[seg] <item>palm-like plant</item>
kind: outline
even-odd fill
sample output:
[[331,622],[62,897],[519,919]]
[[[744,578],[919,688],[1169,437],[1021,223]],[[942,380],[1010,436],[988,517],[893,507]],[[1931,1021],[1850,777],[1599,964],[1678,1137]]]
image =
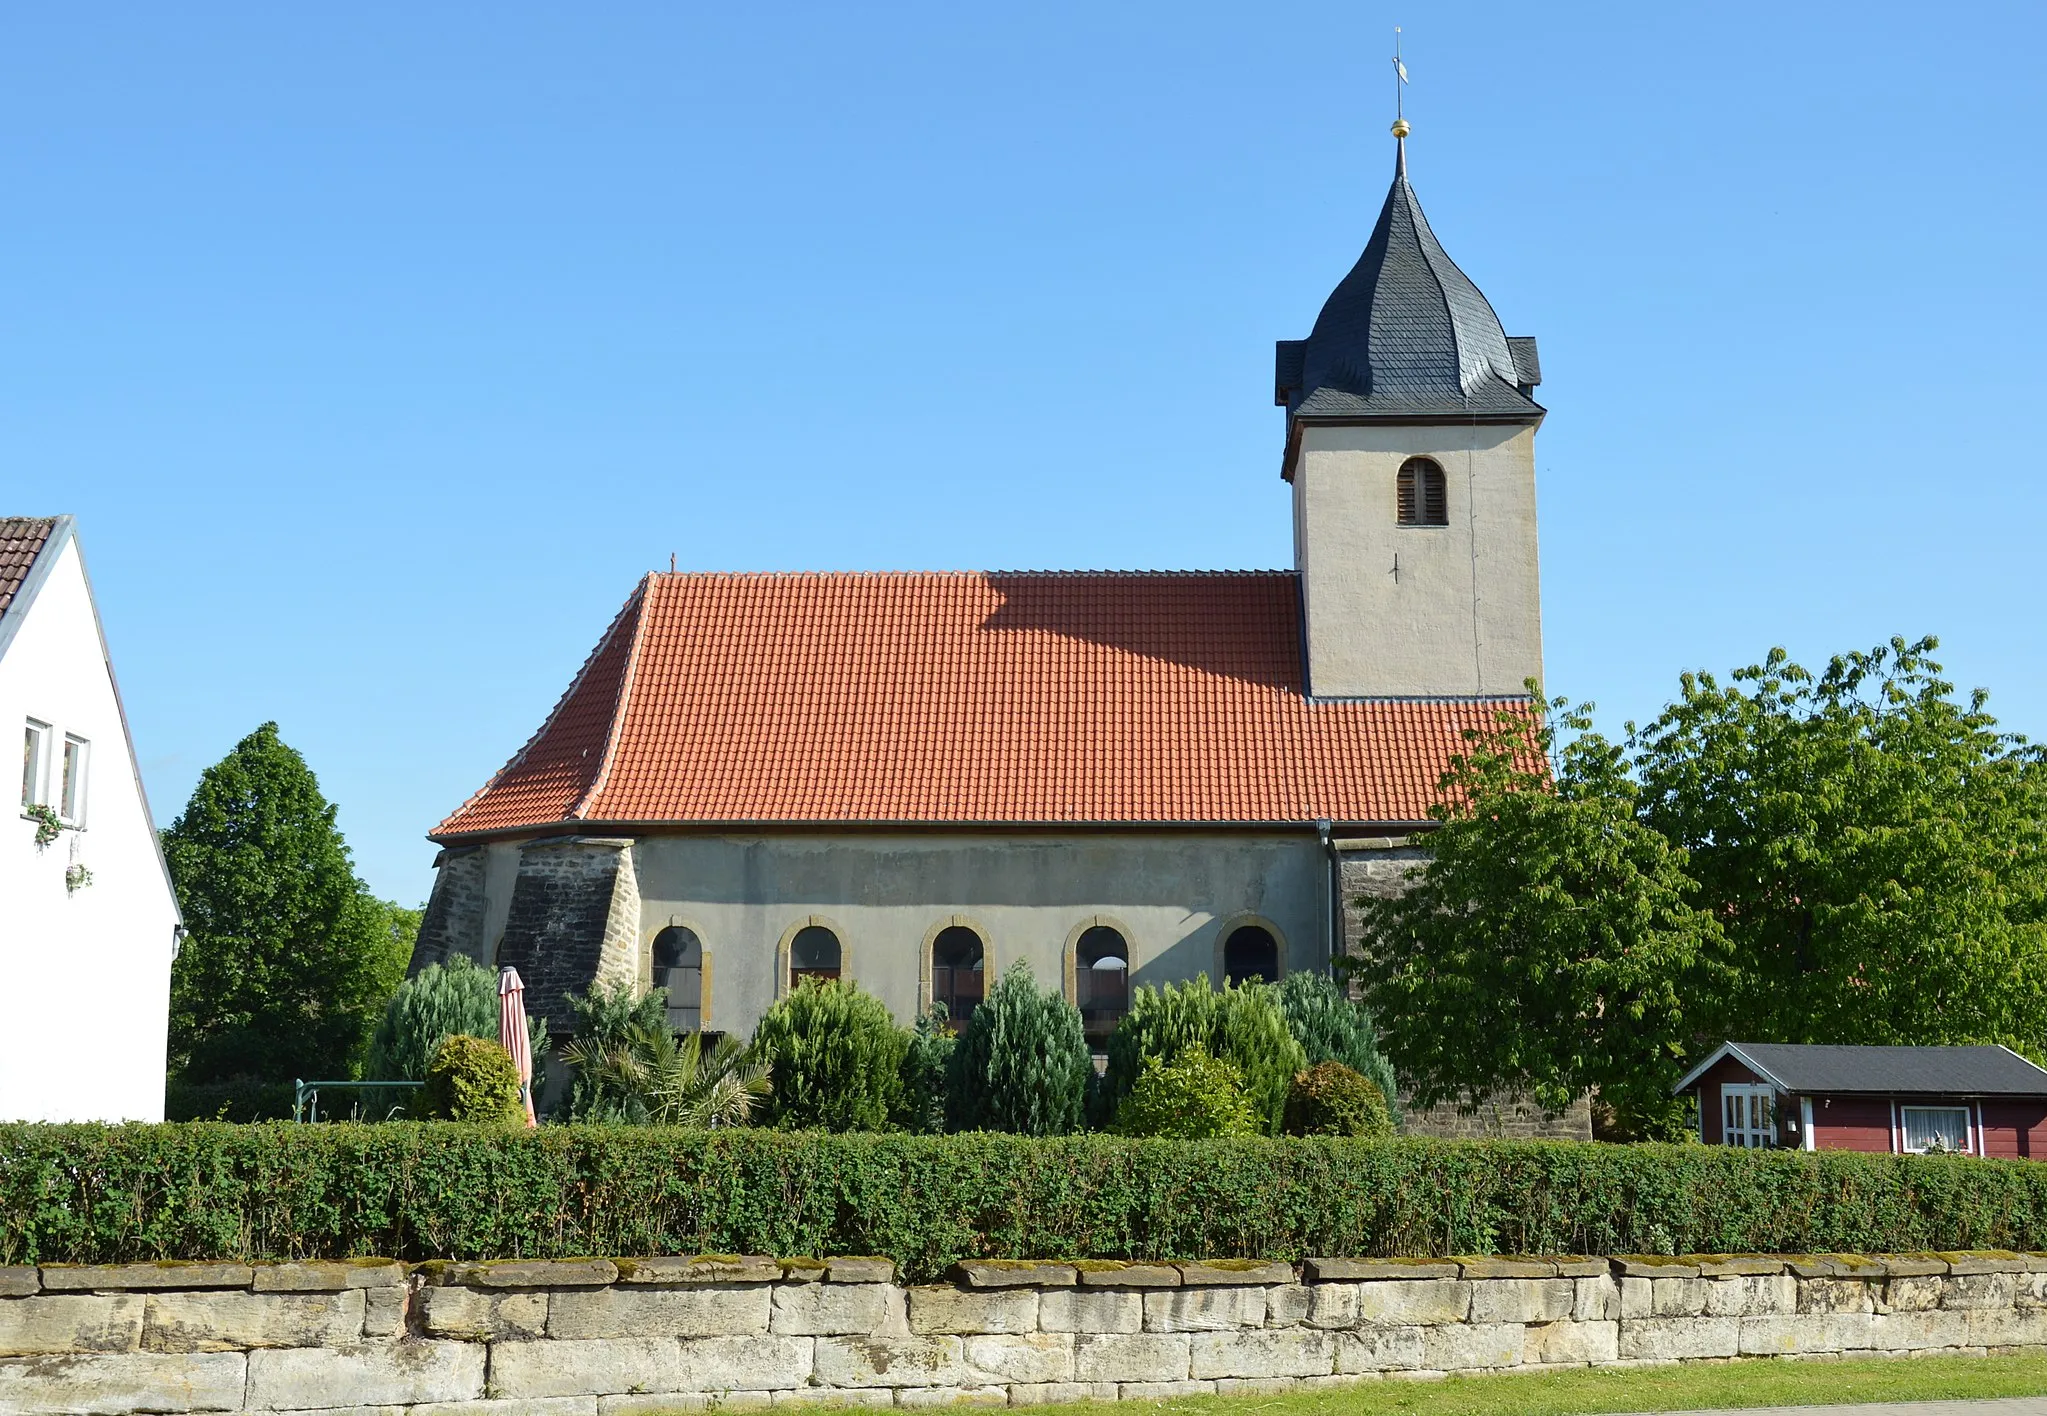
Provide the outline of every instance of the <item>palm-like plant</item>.
[[749,1124],[756,1104],[770,1095],[770,1054],[723,1037],[706,1050],[701,1034],[677,1035],[666,1026],[664,1001],[660,990],[635,1000],[623,986],[570,1000],[579,1015],[578,1037],[560,1050],[560,1056],[577,1074],[571,1096],[573,1120],[679,1125],[703,1128]]

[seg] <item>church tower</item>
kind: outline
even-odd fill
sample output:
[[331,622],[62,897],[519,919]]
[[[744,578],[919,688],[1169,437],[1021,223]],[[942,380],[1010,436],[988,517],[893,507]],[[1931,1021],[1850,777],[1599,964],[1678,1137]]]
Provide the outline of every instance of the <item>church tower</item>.
[[1391,188],[1362,257],[1329,297],[1307,339],[1277,343],[1276,401],[1288,410],[1282,475],[1292,486],[1296,559],[1303,598],[1309,692],[1317,698],[1517,695],[1542,672],[1533,436],[1545,413],[1530,397],[1541,377],[1533,338],[1508,338],[1489,302],[1438,244],[1407,178],[1403,121],[1395,123],[1396,165]]

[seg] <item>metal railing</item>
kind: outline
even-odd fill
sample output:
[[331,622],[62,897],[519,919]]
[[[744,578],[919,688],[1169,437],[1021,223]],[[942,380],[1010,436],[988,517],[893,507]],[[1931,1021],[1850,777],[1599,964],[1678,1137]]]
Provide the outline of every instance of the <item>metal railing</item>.
[[393,1089],[410,1089],[423,1087],[426,1083],[419,1081],[384,1080],[374,1081],[295,1080],[293,1122],[299,1124],[317,1123],[319,1094],[322,1089],[366,1091]]

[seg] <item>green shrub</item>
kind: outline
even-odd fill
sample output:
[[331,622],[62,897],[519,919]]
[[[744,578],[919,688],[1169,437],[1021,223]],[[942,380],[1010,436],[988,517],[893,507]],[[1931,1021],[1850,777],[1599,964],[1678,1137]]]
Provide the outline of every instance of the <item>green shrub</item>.
[[945,1130],[947,1082],[950,1057],[958,1041],[947,1026],[943,1005],[937,1005],[919,1016],[912,1029],[901,1068],[901,1085],[894,1122],[899,1128],[917,1134],[939,1134]]
[[563,1105],[567,1120],[648,1123],[650,1098],[643,1070],[636,1072],[631,1063],[636,1055],[655,1045],[658,1036],[667,1033],[666,991],[660,988],[638,996],[628,983],[595,984],[587,994],[569,993],[565,1000],[575,1018],[573,1037],[556,1050],[571,1071],[568,1094]]
[[408,1259],[724,1253],[889,1255],[919,1282],[966,1258],[1190,1259],[1494,1253],[1903,1252],[1972,1249],[2047,1250],[2047,1164],[1835,1152],[1757,1151],[1711,1146],[1267,1138],[1189,1142],[1093,1135],[1035,1138],[989,1133],[935,1137],[606,1126],[503,1127],[399,1122],[385,1125],[0,1125],[0,1264],[383,1255]]
[[444,1038],[427,1066],[426,1085],[419,1091],[418,1109],[424,1118],[466,1122],[500,1122],[524,1118],[517,1068],[509,1053],[496,1041],[458,1034]]
[[1138,1081],[1118,1108],[1116,1123],[1119,1133],[1133,1137],[1197,1140],[1257,1135],[1259,1129],[1237,1067],[1226,1061],[1213,1058],[1199,1044],[1182,1049],[1171,1061],[1148,1057]]
[[1324,1061],[1296,1075],[1291,1086],[1284,1121],[1287,1135],[1326,1135],[1384,1139],[1395,1135],[1395,1128],[1383,1093],[1374,1081],[1340,1062]]
[[1038,988],[1028,967],[1020,961],[1007,970],[971,1016],[949,1060],[947,1119],[952,1130],[988,1130],[1030,1135],[1065,1135],[1081,1129],[1087,1078],[1093,1066],[1078,1009],[1057,992]]
[[[500,1012],[497,973],[463,955],[454,955],[442,963],[432,964],[402,982],[389,1000],[371,1038],[363,1076],[369,1080],[425,1080],[428,1064],[443,1039],[451,1035],[496,1038],[499,1032]],[[548,1036],[545,1021],[527,1015],[536,1084],[543,1075]],[[405,1103],[410,1094],[403,1089],[362,1093],[365,1111],[374,1117]]]
[[1238,1068],[1260,1132],[1278,1133],[1292,1076],[1308,1064],[1302,1046],[1291,1035],[1276,987],[1259,982],[1213,989],[1204,974],[1185,984],[1134,990],[1130,1009],[1110,1038],[1105,1090],[1118,1108],[1150,1058],[1168,1062],[1188,1047],[1198,1047]]
[[878,1130],[887,1127],[900,1106],[903,1062],[909,1043],[909,1033],[895,1024],[885,1004],[847,981],[807,979],[768,1009],[756,1027],[753,1046],[773,1057],[773,1092],[764,1109],[764,1120],[783,1129],[820,1128],[833,1131]]
[[1325,1062],[1337,1062],[1363,1075],[1376,1085],[1396,1127],[1399,1119],[1397,1082],[1390,1063],[1379,1050],[1376,1029],[1369,1012],[1326,975],[1315,971],[1298,971],[1287,975],[1278,985],[1281,1006],[1293,1036],[1301,1044],[1310,1068]]

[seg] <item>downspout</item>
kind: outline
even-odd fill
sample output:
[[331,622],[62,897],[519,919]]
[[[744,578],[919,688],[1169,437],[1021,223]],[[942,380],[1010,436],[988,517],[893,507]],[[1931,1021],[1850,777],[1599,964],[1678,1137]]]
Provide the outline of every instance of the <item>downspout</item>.
[[1318,837],[1328,863],[1328,888],[1325,895],[1325,934],[1328,950],[1325,972],[1333,978],[1335,961],[1344,954],[1340,861],[1332,835],[1332,823],[1328,820],[1317,820],[1315,824]]

